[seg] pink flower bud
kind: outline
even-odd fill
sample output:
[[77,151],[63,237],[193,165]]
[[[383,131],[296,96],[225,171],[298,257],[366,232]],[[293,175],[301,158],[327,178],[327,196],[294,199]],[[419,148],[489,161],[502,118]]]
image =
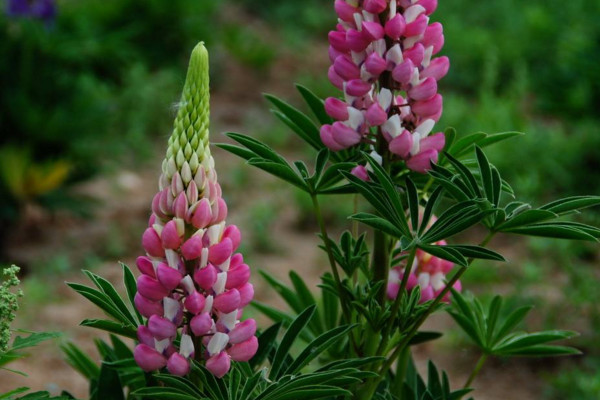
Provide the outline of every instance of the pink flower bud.
[[186,216],[188,205],[186,194],[185,192],[181,192],[177,197],[173,205],[173,214],[178,218],[184,219]]
[[354,13],[358,12],[358,9],[352,6],[343,0],[335,0],[334,7],[335,11],[339,18],[343,21],[350,22],[354,22]]
[[160,205],[161,200],[162,192],[157,192],[159,193],[156,193],[152,201],[152,210],[154,214],[159,216],[161,218],[166,218],[166,216],[162,211]]
[[347,104],[341,100],[333,97],[330,97],[325,100],[325,110],[329,116],[339,121],[343,121],[348,120],[349,116],[347,108]]
[[341,122],[335,122],[332,126],[331,134],[334,141],[344,148],[347,148],[359,143],[362,138],[362,135],[346,125]]
[[343,90],[343,88],[344,80],[336,73],[334,68],[333,65],[329,67],[328,73],[328,77],[331,83],[336,87],[341,90]]
[[193,317],[190,322],[190,327],[195,336],[203,336],[209,333],[213,325],[213,320],[208,312],[203,312]]
[[416,66],[420,66],[422,64],[424,57],[424,48],[422,44],[418,43],[409,49],[404,51],[402,56],[406,59],[410,59],[413,63]]
[[343,79],[347,81],[353,79],[360,78],[360,70],[356,64],[352,60],[349,56],[343,55],[336,58],[333,65],[336,73]]
[[339,151],[344,149],[345,147],[339,144],[333,139],[332,132],[332,125],[323,125],[320,130],[320,137],[323,144],[331,150],[335,151]]
[[147,372],[153,371],[164,367],[167,363],[166,358],[156,350],[145,344],[140,344],[135,347],[134,353],[134,359],[141,369]]
[[134,300],[134,304],[136,308],[144,317],[148,318],[155,314],[162,315],[164,311],[163,306],[161,301],[152,301],[146,298],[139,293],[136,293]]
[[[230,369],[230,356],[224,351],[223,351],[209,358],[206,362],[206,368],[214,375],[218,378],[222,378]],[[341,2],[343,0],[337,0]]]
[[411,105],[411,109],[415,114],[419,116],[423,119],[427,119],[432,116],[436,115],[438,113],[442,110],[443,97],[439,93],[430,99],[423,101],[418,101]]
[[358,53],[363,51],[367,48],[371,41],[360,31],[353,29],[348,29],[346,33],[346,40],[349,48],[353,51]]
[[184,257],[188,260],[193,260],[199,258],[201,255],[203,247],[202,238],[198,235],[194,235],[186,241],[181,247],[181,251]]
[[213,307],[219,311],[225,313],[229,313],[239,308],[240,308],[240,292],[236,289],[232,289],[218,295],[214,298]]
[[385,34],[383,26],[378,22],[362,21],[362,32],[365,38],[372,42],[381,39]]
[[171,267],[165,263],[159,263],[157,270],[157,276],[158,280],[163,287],[169,291],[174,290],[179,284],[183,276],[178,270]]
[[358,165],[351,170],[351,174],[366,182],[370,180],[368,173],[364,165]]
[[173,353],[169,358],[167,362],[167,369],[172,375],[179,376],[184,376],[188,374],[190,369],[190,364],[188,360],[179,353]]
[[218,272],[216,268],[212,264],[208,264],[205,268],[201,268],[196,270],[193,277],[195,282],[203,289],[207,291],[212,289],[212,287],[216,281]]
[[240,304],[238,308],[242,308],[249,304],[251,300],[252,300],[254,296],[254,292],[253,285],[249,283],[246,283],[238,289],[240,296]]
[[414,71],[414,64],[411,59],[406,59],[405,61],[399,64],[394,68],[392,72],[392,76],[394,80],[402,85],[407,85],[410,81]]
[[[348,54],[348,52],[342,52],[330,45],[328,48],[328,55],[331,63],[334,63],[337,58],[337,57],[344,56]],[[344,32],[344,38],[346,36]]]
[[425,47],[433,46],[433,53],[431,54],[436,54],[440,51],[444,44],[443,27],[439,22],[435,22],[427,27],[424,33],[423,37],[422,42]]
[[389,145],[389,150],[393,153],[399,156],[404,159],[408,156],[411,149],[413,145],[413,139],[411,133],[405,130],[400,135],[392,139]]
[[429,15],[433,13],[437,8],[438,4],[438,0],[419,0],[418,4],[425,8],[426,12],[426,15]]
[[425,14],[420,14],[415,20],[410,23],[406,24],[404,35],[407,37],[418,36],[424,33],[428,25],[429,19]]
[[346,53],[350,50],[346,42],[346,36],[345,32],[339,31],[330,31],[328,35],[329,43],[333,48],[341,53]]
[[419,302],[422,303],[426,302],[433,299],[435,296],[433,288],[430,285],[425,288],[421,288],[421,297]]
[[152,315],[148,321],[148,329],[156,339],[161,340],[168,338],[176,337],[177,332],[177,328],[175,324],[167,319],[164,318],[157,315]]
[[385,28],[385,32],[387,36],[394,40],[398,40],[404,33],[406,27],[406,23],[404,17],[400,14],[396,14],[394,17],[387,21]]
[[256,321],[253,319],[249,319],[244,321],[237,324],[234,329],[229,332],[229,342],[233,344],[237,344],[245,341],[252,337],[256,332]]
[[195,291],[187,295],[184,304],[185,308],[193,314],[195,315],[201,312],[205,305],[205,297],[201,294]]
[[370,126],[377,126],[381,125],[387,121],[388,114],[382,108],[379,103],[373,103],[368,109],[366,114],[366,118]]
[[221,242],[217,243],[209,248],[209,260],[212,264],[219,265],[226,261],[232,254],[233,250],[233,244],[231,239],[226,237],[221,240]]
[[438,152],[442,151],[445,145],[445,135],[441,132],[428,136],[425,138],[421,139],[420,144],[420,152],[426,151],[432,149]]
[[157,301],[161,300],[168,295],[168,290],[159,283],[159,281],[147,275],[140,275],[137,279],[137,288],[139,293],[143,296],[149,300],[153,301]]
[[170,220],[164,227],[162,231],[161,236],[163,246],[167,249],[177,249],[181,243],[181,239],[178,232],[176,223],[174,220]]
[[248,265],[244,264],[240,264],[230,269],[227,274],[227,279],[225,287],[226,289],[230,289],[237,288],[243,285],[248,282],[251,273]]
[[352,96],[361,97],[367,94],[372,88],[372,83],[365,82],[360,79],[353,79],[348,82],[346,86],[346,93]]
[[137,331],[137,336],[138,340],[140,343],[145,344],[151,347],[155,346],[154,345],[154,338],[152,334],[149,330],[145,325],[139,325]]
[[387,8],[387,4],[386,0],[365,0],[364,4],[363,5],[363,9],[364,9],[370,13],[374,14],[378,14],[382,12]]
[[431,167],[431,162],[437,162],[438,158],[438,152],[432,149],[428,149],[430,150],[423,151],[416,155],[411,157],[406,163],[407,167],[412,170],[416,172],[422,173],[426,173]]
[[196,208],[192,217],[191,221],[194,227],[198,229],[206,227],[210,222],[212,218],[212,214],[210,205],[210,201],[206,198],[203,198],[198,204]]
[[373,51],[366,59],[364,65],[367,72],[372,75],[376,77],[385,71],[387,67],[387,61],[380,56],[380,55]]
[[141,256],[136,259],[136,264],[140,272],[144,274],[148,275],[152,277],[156,277],[154,268],[152,262],[149,258],[144,256]]
[[408,96],[412,99],[418,101],[427,100],[433,97],[437,92],[437,82],[434,78],[430,77],[425,79],[422,83],[408,90]]
[[144,232],[142,239],[142,244],[144,248],[149,255],[153,257],[164,257],[165,255],[164,249],[162,246],[161,240],[156,231],[152,228],[147,228]]
[[433,59],[428,67],[421,71],[420,76],[422,78],[432,77],[438,81],[444,77],[447,73],[450,65],[448,57],[443,56]]
[[387,289],[386,293],[389,299],[396,299],[397,296],[399,291],[400,285],[398,282],[390,282],[392,281],[388,282]]
[[248,361],[256,354],[258,347],[258,340],[254,335],[252,337],[241,343],[235,344],[230,347],[227,352],[234,361],[243,362]]
[[233,247],[233,251],[235,251],[238,247],[241,241],[241,233],[239,229],[236,225],[230,225],[225,228],[225,229],[223,233],[223,238],[229,238],[232,242]]

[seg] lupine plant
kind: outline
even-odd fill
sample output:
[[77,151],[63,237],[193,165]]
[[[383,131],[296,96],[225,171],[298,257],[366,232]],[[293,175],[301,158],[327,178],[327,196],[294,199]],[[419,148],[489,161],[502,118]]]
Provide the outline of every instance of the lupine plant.
[[[322,100],[305,87],[297,86],[314,118],[273,96],[267,95],[276,116],[313,149],[315,162],[289,161],[262,142],[240,133],[225,134],[234,141],[217,145],[302,191],[311,199],[322,245],[329,266],[324,266],[318,291],[310,289],[298,271],[289,271],[290,286],[263,272],[263,277],[289,305],[289,313],[254,300],[249,267],[237,251],[243,235],[235,225],[226,225],[227,207],[217,180],[217,165],[209,146],[209,101],[208,54],[202,43],[194,49],[156,194],[151,204],[151,217],[141,240],[146,254],[137,258],[138,277],[123,264],[124,299],[108,280],[85,270],[95,288],[70,282],[72,288],[102,309],[110,319],[87,319],[81,324],[110,332],[110,341],[99,340],[95,343],[103,359],[100,366],[73,343],[62,346],[69,362],[90,381],[90,399],[185,399],[247,400],[320,399],[461,399],[472,391],[471,384],[489,357],[573,355],[579,350],[553,342],[571,338],[575,332],[559,330],[525,333],[518,328],[531,308],[504,309],[498,295],[486,306],[463,288],[459,278],[477,263],[505,262],[504,256],[487,247],[497,234],[534,236],[598,242],[600,229],[571,220],[580,210],[600,204],[600,196],[567,197],[538,207],[518,201],[511,187],[487,158],[482,148],[520,135],[516,132],[458,135],[453,129],[432,133],[442,113],[442,99],[436,83],[449,72],[450,59],[438,55],[444,44],[443,25],[431,21],[437,0],[334,0],[333,5],[339,21],[329,35],[330,79],[341,95]],[[450,384],[447,374],[430,362],[426,379],[417,371],[411,353],[412,346],[439,338],[443,333],[422,330],[422,324],[434,313],[447,311],[482,353],[467,381]],[[336,238],[331,235],[321,212],[321,198],[333,196],[339,201],[354,201],[355,211],[349,218],[353,227]],[[274,325],[262,329],[253,319],[244,319],[242,310],[249,305],[273,320]],[[133,350],[119,336],[136,341]]]

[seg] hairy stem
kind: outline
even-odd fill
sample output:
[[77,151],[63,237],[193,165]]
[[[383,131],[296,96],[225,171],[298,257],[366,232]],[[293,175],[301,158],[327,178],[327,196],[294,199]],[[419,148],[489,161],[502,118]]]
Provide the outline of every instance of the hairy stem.
[[482,354],[472,372],[463,387],[464,389],[469,388],[472,383],[482,368],[488,356],[487,354]]

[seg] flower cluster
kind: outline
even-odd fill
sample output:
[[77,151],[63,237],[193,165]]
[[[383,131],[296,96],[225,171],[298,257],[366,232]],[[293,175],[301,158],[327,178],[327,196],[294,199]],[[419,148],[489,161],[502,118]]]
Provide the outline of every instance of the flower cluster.
[[[433,299],[439,295],[446,286],[445,277],[452,269],[454,265],[452,262],[434,256],[421,250],[417,250],[415,259],[411,268],[406,287],[409,291],[418,286],[420,287],[421,296],[420,301],[422,303]],[[395,299],[398,294],[405,269],[405,265],[399,265],[392,268],[389,273],[387,290],[387,294],[390,299]],[[459,280],[453,286],[454,290],[461,291],[461,285]],[[443,297],[442,301],[449,302],[450,298],[450,292]],[[436,245],[447,245],[443,240],[436,243]]]
[[[202,43],[193,51],[180,106],[162,170],[159,186],[160,190],[153,199],[149,226],[143,234],[142,243],[148,255],[137,259],[137,265],[141,273],[137,281],[136,307],[142,315],[148,318],[147,324],[138,328],[139,345],[135,349],[133,357],[143,370],[152,371],[166,366],[171,374],[182,376],[190,371],[190,357],[206,359],[206,368],[220,378],[230,369],[230,361],[248,361],[257,351],[256,322],[251,319],[240,322],[242,310],[254,296],[253,286],[249,283],[250,270],[240,253],[235,253],[241,241],[240,230],[234,225],[226,226],[227,206],[222,198],[208,142],[209,104],[208,75],[208,54]],[[179,337],[178,349],[175,343]]]
[[345,101],[333,97],[326,99],[325,106],[327,112],[336,122],[322,126],[320,133],[321,139],[328,148],[335,151],[346,149],[362,142],[373,143],[373,135],[382,135],[390,152],[398,158],[406,161],[406,165],[412,170],[422,173],[431,168],[431,161],[436,162],[446,142],[443,133],[430,134],[442,111],[442,96],[437,93],[437,81],[445,76],[449,68],[449,60],[446,56],[433,58],[442,48],[444,41],[442,25],[438,22],[429,24],[429,16],[437,7],[437,0],[335,0],[335,9],[339,18],[337,29],[329,33],[329,53],[332,64],[328,73],[330,81],[344,93]]
[[17,276],[20,268],[14,265],[2,270],[0,286],[0,354],[8,350],[8,346],[11,336],[11,328],[10,326],[15,317],[15,313],[18,309],[18,299],[24,295],[19,288],[15,293],[14,288],[20,284],[20,281]]

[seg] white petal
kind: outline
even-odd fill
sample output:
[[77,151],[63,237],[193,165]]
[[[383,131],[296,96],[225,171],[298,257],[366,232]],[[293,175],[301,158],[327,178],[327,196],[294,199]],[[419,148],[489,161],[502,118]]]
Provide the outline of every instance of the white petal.
[[361,52],[357,52],[351,51],[351,53],[352,61],[357,65],[359,65],[363,63],[366,58],[366,53],[365,51]]
[[212,225],[212,226],[208,228],[207,233],[209,240],[210,245],[213,245],[219,242],[220,242],[222,235],[224,224],[224,222],[221,223],[216,225]]
[[164,227],[161,223],[154,223],[152,226],[152,227],[156,232],[160,237],[162,233],[162,231]]
[[357,129],[362,125],[364,121],[364,117],[362,112],[361,111],[357,109],[352,107],[348,107],[347,109],[349,114],[349,118],[345,123],[346,125],[355,130],[359,130]]
[[361,14],[359,13],[354,13],[353,15],[356,26],[358,31],[361,31],[362,29],[362,24],[363,18]]
[[155,348],[159,353],[163,353],[166,348],[170,345],[171,341],[169,338],[167,338],[160,341],[156,339],[154,339],[155,344]]
[[370,156],[380,165],[382,165],[382,156],[374,150],[372,152],[371,150]]
[[367,10],[363,10],[362,14],[363,20],[370,22],[376,21],[375,20],[375,15],[366,11]]
[[200,268],[203,268],[207,266],[208,262],[208,255],[209,251],[207,247],[203,248],[201,252],[200,263]]
[[416,86],[417,86],[421,83],[419,69],[418,67],[414,67],[412,76],[411,77],[410,83],[413,87]]
[[420,142],[421,138],[419,133],[418,132],[414,132],[412,136],[413,138],[413,144],[410,153],[413,156],[419,153],[420,151]]
[[203,311],[204,312],[210,312],[212,311],[213,303],[214,299],[212,295],[210,295],[206,297],[205,301],[205,305]]
[[396,44],[390,48],[386,54],[386,60],[395,64],[396,65],[402,63],[404,60],[402,53],[402,51],[399,44]]
[[194,283],[190,275],[186,275],[180,282],[183,287],[188,294],[194,293],[195,289]]
[[211,356],[219,353],[224,350],[227,345],[229,341],[229,337],[226,333],[216,332],[210,340],[207,346],[207,350]]
[[437,291],[441,289],[445,286],[444,280],[445,276],[442,272],[439,272],[434,274],[431,278],[431,285],[435,291]]
[[226,272],[229,270],[230,266],[230,264],[231,258],[229,257],[226,261],[219,265],[219,269],[224,272]]
[[404,50],[407,50],[411,48],[418,42],[422,39],[424,35],[422,33],[421,35],[409,37],[404,40]]
[[235,310],[231,312],[226,314],[221,314],[219,320],[228,330],[232,330],[235,326],[238,321],[237,319],[238,311],[239,310]]
[[411,6],[406,9],[403,15],[407,24],[413,22],[420,15],[426,11],[426,9],[422,6],[417,4]]
[[426,68],[430,65],[433,52],[433,46],[430,46],[426,48],[424,52],[424,58],[422,64],[423,67]]
[[400,118],[399,115],[395,114],[387,120],[382,126],[382,129],[386,132],[393,138],[397,137],[401,132],[402,131]]
[[213,290],[214,290],[216,295],[223,293],[225,289],[225,286],[227,278],[227,272],[221,272],[217,274],[217,279],[213,286]]
[[430,282],[430,274],[428,273],[420,273],[418,277],[418,283],[421,288],[424,289],[429,286]]
[[419,133],[421,138],[427,137],[432,130],[435,124],[435,121],[431,119],[428,119],[424,121],[414,130]]
[[385,88],[382,88],[377,96],[377,98],[378,102],[382,108],[386,111],[388,111],[391,105],[393,97],[392,93],[389,89]]
[[177,301],[169,297],[164,297],[163,299],[164,313],[164,318],[169,319],[167,320],[173,321],[177,315],[177,314],[180,309],[180,303]]
[[391,282],[396,282],[400,280],[400,276],[398,271],[395,269],[391,269],[388,275],[388,281]]
[[391,1],[390,4],[390,10],[389,19],[392,19],[397,13],[397,6],[396,1]]
[[182,334],[180,344],[180,350],[179,352],[183,357],[188,358],[193,352],[194,354],[194,345],[191,336],[190,336],[186,334]]
[[373,52],[376,52],[379,56],[383,57],[384,54],[387,48],[386,44],[385,39],[380,39],[375,41],[371,44],[372,46]]
[[165,253],[168,265],[174,269],[178,269],[178,267],[180,260],[179,254],[174,250],[169,249],[165,249]]

